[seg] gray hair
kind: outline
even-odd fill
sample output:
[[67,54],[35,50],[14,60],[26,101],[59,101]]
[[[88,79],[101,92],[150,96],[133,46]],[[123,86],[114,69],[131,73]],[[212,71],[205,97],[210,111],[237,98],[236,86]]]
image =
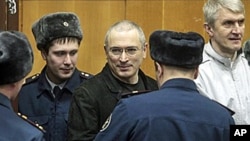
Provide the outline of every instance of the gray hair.
[[245,14],[245,12],[244,5],[241,0],[209,0],[204,4],[203,9],[203,10],[205,21],[207,24],[213,26],[216,19],[218,15],[217,13],[219,9],[224,8],[229,10],[235,13],[241,13]]
[[104,44],[105,42],[105,49],[108,45],[109,47],[109,42],[111,31],[115,30],[119,32],[123,31],[127,31],[132,30],[134,29],[138,31],[139,37],[139,38],[141,45],[144,45],[146,42],[145,34],[144,33],[140,26],[133,22],[128,20],[123,20],[121,21],[120,21],[112,25],[109,29],[106,34]]

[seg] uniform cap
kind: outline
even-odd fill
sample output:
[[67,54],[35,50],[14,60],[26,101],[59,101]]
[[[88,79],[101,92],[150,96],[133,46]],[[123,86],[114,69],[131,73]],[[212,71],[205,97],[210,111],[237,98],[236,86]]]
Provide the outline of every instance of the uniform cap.
[[177,66],[187,68],[193,68],[199,65],[202,61],[202,54],[204,46],[204,39],[200,34],[193,32],[184,33],[164,30],[158,30],[153,32],[150,36],[149,42],[150,48],[150,54],[152,59],[156,61],[164,64],[167,65]]
[[4,84],[8,84],[16,82],[24,78],[31,71],[33,63],[33,54],[31,46],[27,38],[23,33],[16,31],[3,31],[1,32],[0,33],[0,80],[0,85]]
[[49,43],[55,39],[59,38],[68,37],[73,37],[78,38],[81,42],[83,35],[82,30],[80,24],[79,19],[76,15],[76,14],[69,12],[55,12],[57,13],[52,13],[44,16],[34,23],[32,27],[32,31],[36,41],[37,47],[40,50],[44,47]]

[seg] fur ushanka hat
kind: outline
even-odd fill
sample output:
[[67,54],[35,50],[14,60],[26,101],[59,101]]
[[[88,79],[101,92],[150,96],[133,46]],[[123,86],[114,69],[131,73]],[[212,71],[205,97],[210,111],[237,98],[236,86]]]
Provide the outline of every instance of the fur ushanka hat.
[[37,47],[40,50],[46,46],[49,43],[55,39],[65,37],[75,37],[81,41],[83,37],[83,35],[79,20],[79,19],[76,15],[76,14],[69,12],[55,12],[57,13],[52,13],[44,16],[34,23],[32,27],[32,31],[36,41]]
[[31,71],[33,63],[33,52],[30,44],[27,38],[23,33],[16,31],[1,31],[0,34],[0,85],[13,83],[19,81],[25,77]]
[[202,54],[204,46],[204,39],[200,34],[193,32],[184,33],[171,31],[162,30],[158,30],[153,32],[150,36],[149,42],[150,48],[150,54],[152,59],[160,63],[167,65],[177,66],[187,68],[193,68],[199,65],[202,61]]

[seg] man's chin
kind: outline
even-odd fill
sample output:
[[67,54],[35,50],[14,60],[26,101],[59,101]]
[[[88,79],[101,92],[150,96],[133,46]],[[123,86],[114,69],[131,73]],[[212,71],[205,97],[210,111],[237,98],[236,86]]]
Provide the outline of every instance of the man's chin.
[[121,72],[117,75],[121,78],[130,78],[132,76],[131,73],[127,72]]
[[74,73],[69,73],[65,74],[61,74],[60,77],[61,79],[65,80],[69,79],[72,75]]

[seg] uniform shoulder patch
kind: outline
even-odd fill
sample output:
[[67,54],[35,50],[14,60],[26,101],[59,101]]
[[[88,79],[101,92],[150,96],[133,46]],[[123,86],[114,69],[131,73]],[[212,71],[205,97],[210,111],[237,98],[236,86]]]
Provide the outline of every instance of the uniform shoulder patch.
[[89,73],[81,71],[80,72],[80,76],[85,79],[91,79],[89,78],[93,77],[93,75]]
[[27,118],[27,116],[20,114],[22,113],[17,113],[18,116],[33,126],[41,131],[41,132],[46,133],[46,132],[43,128],[43,127],[38,124],[36,124]]
[[39,78],[40,74],[38,73],[25,79],[24,85],[27,84],[31,83],[32,82],[33,82]]
[[110,115],[107,119],[102,126],[102,129],[99,131],[101,132],[108,128],[108,127],[110,124],[112,116],[112,114],[110,114]]

